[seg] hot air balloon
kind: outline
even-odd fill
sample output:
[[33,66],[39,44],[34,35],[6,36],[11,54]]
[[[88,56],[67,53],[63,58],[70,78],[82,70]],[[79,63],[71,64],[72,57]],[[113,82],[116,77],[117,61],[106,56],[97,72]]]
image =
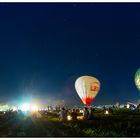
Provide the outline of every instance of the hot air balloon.
[[139,91],[140,89],[140,67],[136,72],[135,77],[134,81],[135,80],[136,87],[138,88]]
[[100,89],[100,84],[99,80],[94,77],[88,76],[82,76],[78,78],[75,83],[75,88],[79,96],[84,104],[84,105],[89,106],[92,101],[98,93]]

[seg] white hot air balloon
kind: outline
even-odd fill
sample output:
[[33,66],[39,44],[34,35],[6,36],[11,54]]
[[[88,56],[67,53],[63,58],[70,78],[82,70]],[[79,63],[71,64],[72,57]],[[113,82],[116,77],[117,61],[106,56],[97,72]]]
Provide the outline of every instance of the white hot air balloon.
[[82,76],[78,78],[75,83],[75,88],[79,96],[84,104],[84,105],[89,106],[92,101],[96,96],[98,93],[100,89],[100,84],[99,80],[94,77],[88,76]]

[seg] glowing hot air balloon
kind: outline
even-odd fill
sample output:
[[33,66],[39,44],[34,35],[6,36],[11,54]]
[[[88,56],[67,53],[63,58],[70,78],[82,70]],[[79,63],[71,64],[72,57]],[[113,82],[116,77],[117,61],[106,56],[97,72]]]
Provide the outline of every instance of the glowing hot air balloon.
[[139,91],[140,89],[140,68],[139,68],[136,73],[135,76],[135,80],[134,78],[136,86],[138,89]]
[[98,93],[100,89],[100,84],[99,79],[98,81],[95,77],[87,76],[82,76],[78,78],[75,83],[75,88],[83,103],[87,106],[89,106],[92,101]]

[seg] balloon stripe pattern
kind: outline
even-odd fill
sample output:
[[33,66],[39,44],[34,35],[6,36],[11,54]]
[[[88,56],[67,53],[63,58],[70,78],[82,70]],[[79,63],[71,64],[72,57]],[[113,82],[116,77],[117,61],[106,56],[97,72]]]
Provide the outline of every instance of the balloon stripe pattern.
[[136,86],[138,89],[139,91],[140,89],[140,68],[139,68],[136,73],[135,76],[135,82]]
[[88,76],[82,76],[78,78],[75,83],[75,88],[77,92],[83,103],[87,106],[89,106],[92,101],[96,96],[98,93],[100,89],[100,84],[99,80],[94,77]]

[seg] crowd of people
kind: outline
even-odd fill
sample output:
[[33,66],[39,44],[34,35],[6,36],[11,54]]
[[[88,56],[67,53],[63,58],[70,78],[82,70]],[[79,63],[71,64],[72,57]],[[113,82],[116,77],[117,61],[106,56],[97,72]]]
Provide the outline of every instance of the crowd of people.
[[[65,109],[64,107],[62,108],[61,109],[59,113],[59,119],[63,121],[67,120],[67,116],[70,115],[71,116],[71,120],[76,121],[77,119],[77,117],[79,113],[79,109]],[[83,115],[83,119],[86,120],[90,119],[93,109],[89,109],[86,107],[85,107],[82,113]]]
[[[97,114],[95,110],[97,110],[93,107],[84,107],[84,109],[76,108],[69,109],[64,107],[60,108],[60,107],[54,110],[50,108],[48,110],[44,110],[32,112],[26,112],[26,116],[31,116],[36,118],[40,118],[44,115],[47,114],[48,116],[50,112],[51,115],[54,114],[53,111],[56,112],[60,112],[55,116],[59,116],[59,120],[64,121],[71,120],[75,121],[82,118],[84,120],[90,120],[97,116]],[[4,114],[5,118],[9,119],[12,118],[14,117],[12,116],[25,116],[25,113],[23,111],[19,110],[15,111],[11,110],[7,111],[5,111]],[[109,114],[113,114],[113,111],[114,107],[109,107],[109,108],[104,106],[102,112],[103,113],[106,115]],[[140,109],[140,105],[136,108]],[[133,107],[134,106],[130,106],[130,108],[132,111],[131,107]]]
[[[80,109],[65,109],[64,107],[62,108],[61,109],[59,113],[59,119],[63,121],[67,120],[68,119],[67,116],[70,116],[73,121],[77,120],[78,117],[76,116],[81,115],[83,118],[83,120],[88,120],[92,119],[95,114],[95,108],[93,107],[84,107],[83,111],[82,109],[82,114],[80,111]],[[106,108],[104,105],[103,110],[103,114],[113,114],[113,108],[109,107],[110,108]],[[80,112],[81,114],[79,114]]]
[[[41,118],[41,116],[47,114],[49,115],[49,112],[52,116],[53,113],[50,113],[54,111],[55,112],[60,112],[56,115],[59,116],[59,120],[64,121],[71,120],[75,121],[82,118],[84,120],[89,120],[94,118],[92,117],[96,117],[96,113],[94,112],[96,112],[94,107],[86,107],[86,105],[83,109],[77,108],[75,108],[69,109],[65,107],[60,108],[60,106],[56,106],[58,107],[54,109],[52,106],[48,106],[48,110],[44,110],[33,112],[26,112],[26,117],[27,115],[38,118]],[[7,118],[11,118],[14,116],[12,115],[24,116],[25,114],[25,113],[20,110],[16,111],[10,110],[5,112],[5,117]],[[115,107],[109,107],[109,108],[104,106],[103,109],[103,113],[106,114],[112,114],[113,112],[113,108]]]

